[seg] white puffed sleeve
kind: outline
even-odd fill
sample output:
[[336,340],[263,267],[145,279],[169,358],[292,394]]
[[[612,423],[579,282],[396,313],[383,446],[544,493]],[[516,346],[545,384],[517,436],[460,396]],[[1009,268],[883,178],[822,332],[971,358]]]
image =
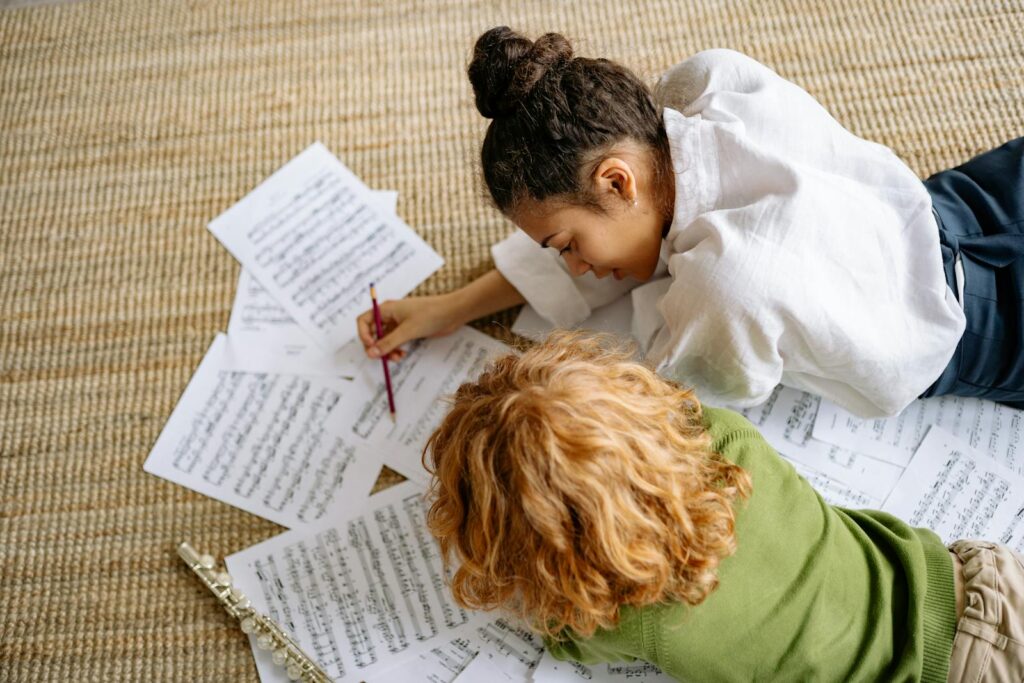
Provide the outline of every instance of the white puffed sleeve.
[[671,257],[669,267],[674,277],[657,304],[664,324],[657,333],[650,347],[649,357],[661,375],[695,389],[701,401],[715,406],[750,407],[764,402],[782,378],[783,359],[779,351],[779,339],[785,334],[777,317],[767,314],[755,283],[744,282],[744,273],[704,267],[713,257],[705,243],[694,249]]
[[541,316],[556,327],[572,327],[589,317],[593,309],[607,304],[625,294],[639,284],[635,279],[628,278],[618,281],[611,277],[597,279],[591,271],[579,277],[573,277],[555,250],[542,248],[524,232],[518,229],[506,239],[492,246],[491,251],[497,269]]

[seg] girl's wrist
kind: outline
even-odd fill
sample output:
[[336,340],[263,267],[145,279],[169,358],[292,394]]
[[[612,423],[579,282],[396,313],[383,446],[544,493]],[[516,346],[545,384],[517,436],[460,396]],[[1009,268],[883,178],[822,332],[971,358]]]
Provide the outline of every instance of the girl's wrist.
[[444,309],[447,313],[446,318],[451,326],[459,327],[468,323],[474,319],[471,315],[472,302],[467,298],[465,290],[468,288],[465,287],[440,295]]

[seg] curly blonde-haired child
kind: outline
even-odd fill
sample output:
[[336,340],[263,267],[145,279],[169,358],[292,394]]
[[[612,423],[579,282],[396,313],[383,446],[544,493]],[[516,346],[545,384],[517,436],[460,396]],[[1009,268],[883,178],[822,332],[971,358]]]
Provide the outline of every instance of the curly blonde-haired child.
[[841,509],[827,504],[740,414],[700,406],[693,393],[666,380],[605,339],[558,333],[531,350],[495,360],[477,380],[460,386],[446,417],[430,439],[423,459],[433,475],[428,523],[453,571],[451,585],[456,600],[470,609],[504,609],[523,618],[542,634],[554,656],[588,662],[646,659],[678,679],[706,681],[786,680],[869,681],[1021,680],[1024,673],[1024,567],[1012,549],[990,543],[959,541],[948,550],[935,534],[878,511]]

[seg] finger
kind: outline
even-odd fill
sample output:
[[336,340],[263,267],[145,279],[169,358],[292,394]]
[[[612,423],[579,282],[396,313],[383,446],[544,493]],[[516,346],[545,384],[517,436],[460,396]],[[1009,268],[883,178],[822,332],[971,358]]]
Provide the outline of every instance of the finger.
[[396,349],[402,344],[414,338],[415,334],[408,325],[400,325],[377,341],[372,348],[368,350],[371,357],[379,357],[386,356]]
[[403,359],[407,354],[404,349],[399,348],[390,352],[387,357],[389,361],[397,362]]
[[376,340],[374,332],[373,311],[367,311],[357,317],[357,329],[360,340],[365,348],[372,347]]

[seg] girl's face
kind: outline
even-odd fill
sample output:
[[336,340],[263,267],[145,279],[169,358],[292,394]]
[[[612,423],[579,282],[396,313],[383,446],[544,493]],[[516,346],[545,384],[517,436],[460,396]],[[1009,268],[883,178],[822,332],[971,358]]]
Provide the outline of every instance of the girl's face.
[[595,191],[607,211],[603,213],[587,207],[570,205],[552,198],[541,202],[526,201],[518,208],[512,220],[543,248],[554,248],[565,259],[569,272],[577,277],[591,270],[599,278],[611,276],[618,280],[628,277],[641,281],[650,279],[657,267],[660,253],[662,229],[666,219],[649,187],[641,188],[628,162],[617,158],[608,158],[601,163],[594,175]]

